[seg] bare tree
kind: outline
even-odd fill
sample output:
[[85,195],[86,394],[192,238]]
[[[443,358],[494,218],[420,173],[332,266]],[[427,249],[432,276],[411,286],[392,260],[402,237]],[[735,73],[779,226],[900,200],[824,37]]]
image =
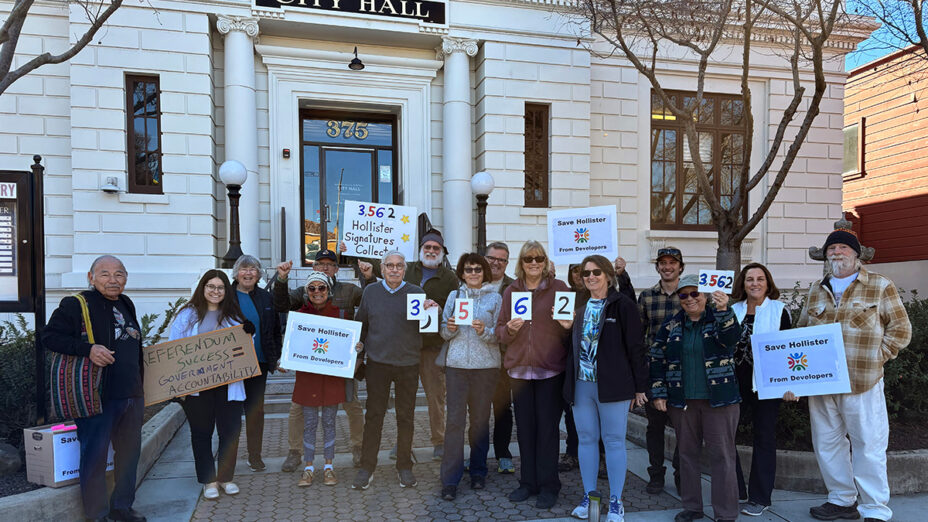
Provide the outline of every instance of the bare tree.
[[890,50],[901,49],[913,45],[919,45],[928,57],[928,34],[925,27],[925,14],[923,0],[858,0],[848,7],[859,14],[873,17],[880,21],[882,27],[870,37],[875,43],[874,47]]
[[[602,38],[629,61],[650,83],[655,94],[674,118],[684,124],[684,137],[692,161],[700,197],[708,208],[718,233],[717,268],[736,270],[741,266],[741,243],[761,220],[774,200],[814,122],[827,87],[824,67],[826,45],[844,14],[841,0],[578,0],[577,10],[592,32]],[[742,163],[729,198],[719,198],[713,189],[712,168],[700,149],[697,128],[698,111],[703,107],[706,73],[711,62],[732,63],[732,55],[740,55],[740,82],[746,138],[743,142]],[[751,58],[759,52],[776,53],[789,62],[792,76],[792,98],[777,125],[761,164],[752,172],[751,159],[754,129],[752,114]],[[672,97],[660,82],[661,60],[666,57],[678,58],[682,55],[696,62],[695,82],[696,88],[694,103],[683,104],[680,97]],[[756,210],[748,216],[748,193],[757,187],[769,173],[773,177]],[[811,73],[814,87],[810,94],[800,78]]]
[[14,57],[22,28],[33,5],[35,0],[14,0],[12,10],[0,26],[0,95],[17,80],[43,65],[62,63],[72,58],[86,46],[111,15],[122,5],[122,0],[77,0],[73,2],[83,10],[90,25],[86,32],[70,48],[59,54],[44,53],[26,62],[16,69],[12,68]]

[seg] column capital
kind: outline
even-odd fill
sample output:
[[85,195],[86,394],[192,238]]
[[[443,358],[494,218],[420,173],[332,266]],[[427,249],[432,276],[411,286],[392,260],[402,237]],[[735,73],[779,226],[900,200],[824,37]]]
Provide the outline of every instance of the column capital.
[[217,15],[217,28],[220,33],[224,35],[233,31],[241,31],[251,38],[257,38],[259,31],[258,22],[258,18],[250,17],[239,17],[235,16]]
[[471,39],[451,37],[443,37],[441,46],[436,49],[436,59],[443,60],[447,56],[457,52],[463,52],[469,57],[475,56],[478,50],[478,46],[477,40]]

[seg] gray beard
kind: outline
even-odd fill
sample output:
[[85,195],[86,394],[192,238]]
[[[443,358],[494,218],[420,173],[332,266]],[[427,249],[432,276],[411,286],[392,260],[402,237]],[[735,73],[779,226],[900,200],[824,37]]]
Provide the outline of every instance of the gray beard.
[[831,269],[832,274],[836,276],[841,273],[854,267],[854,260],[847,258],[843,258],[841,259],[829,259],[829,262]]
[[421,261],[424,267],[432,269],[438,268],[442,262],[442,256],[440,255],[435,259],[433,260],[423,257]]

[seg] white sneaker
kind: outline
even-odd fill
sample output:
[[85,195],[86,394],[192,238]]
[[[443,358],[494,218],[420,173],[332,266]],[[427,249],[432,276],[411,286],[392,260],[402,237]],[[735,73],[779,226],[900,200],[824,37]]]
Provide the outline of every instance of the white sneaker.
[[606,518],[606,522],[624,522],[624,505],[614,496],[610,497],[609,510]]
[[204,485],[203,494],[203,498],[213,500],[219,498],[219,491],[217,483],[209,483]]
[[574,509],[571,513],[571,516],[583,520],[587,520],[589,517],[589,507],[590,503],[588,495],[585,494],[581,502]]
[[233,495],[238,494],[240,490],[238,486],[233,482],[229,482],[225,483],[222,483],[221,486],[226,495]]

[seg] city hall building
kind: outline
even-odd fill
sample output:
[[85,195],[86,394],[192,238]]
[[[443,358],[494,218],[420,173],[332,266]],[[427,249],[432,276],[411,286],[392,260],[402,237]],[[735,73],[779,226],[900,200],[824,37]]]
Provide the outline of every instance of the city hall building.
[[[443,232],[453,259],[475,247],[477,215],[469,180],[476,171],[488,171],[496,183],[486,212],[488,241],[505,240],[515,253],[528,238],[546,242],[546,212],[551,209],[616,205],[619,248],[637,288],[654,285],[653,255],[661,245],[680,246],[690,271],[714,265],[717,240],[706,205],[696,195],[695,178],[680,123],[653,98],[651,84],[607,44],[583,33],[583,25],[556,10],[569,2],[557,0],[155,0],[125,3],[85,49],[68,63],[44,66],[13,84],[0,98],[0,170],[28,170],[34,154],[41,154],[45,168],[45,262],[50,304],[85,285],[90,261],[105,252],[121,257],[130,272],[128,290],[144,312],[160,311],[177,296],[186,296],[202,270],[216,266],[228,247],[228,197],[218,171],[223,161],[236,159],[248,169],[239,206],[243,249],[271,267],[285,257],[304,267],[319,248],[335,248],[339,218],[347,200],[413,205]],[[873,28],[845,27],[826,50],[826,91],[821,110],[783,188],[764,219],[744,241],[743,260],[767,263],[782,288],[819,277],[822,265],[808,259],[807,247],[820,244],[842,212],[844,57]],[[792,93],[790,64],[776,53],[760,54],[750,78],[755,133],[745,133],[738,63],[713,62],[707,75],[705,109],[699,122],[704,160],[712,162],[715,190],[722,199],[735,189],[745,139],[752,139],[752,166],[760,165]],[[36,3],[19,40],[17,64],[44,52],[60,52],[87,29],[85,14],[78,4]],[[695,61],[668,56],[660,60],[662,84],[680,98],[695,95]],[[751,211],[759,205],[772,175],[750,193]],[[811,90],[811,72],[802,76]],[[736,44],[729,56],[740,58]]]

